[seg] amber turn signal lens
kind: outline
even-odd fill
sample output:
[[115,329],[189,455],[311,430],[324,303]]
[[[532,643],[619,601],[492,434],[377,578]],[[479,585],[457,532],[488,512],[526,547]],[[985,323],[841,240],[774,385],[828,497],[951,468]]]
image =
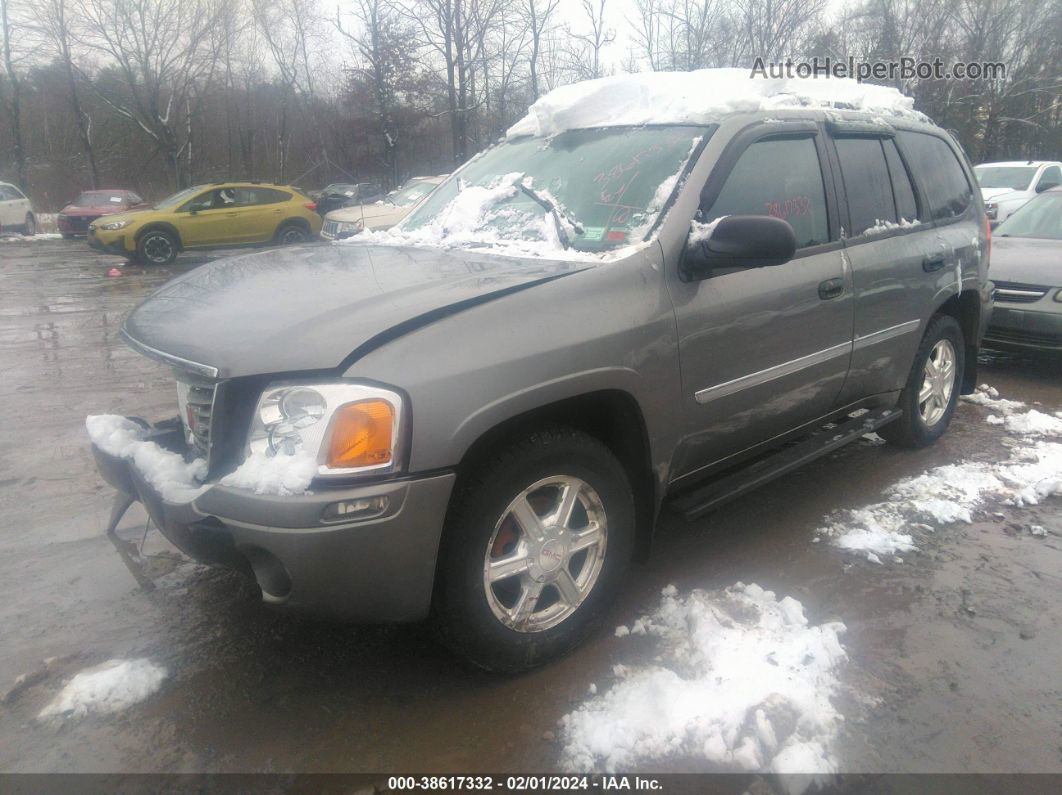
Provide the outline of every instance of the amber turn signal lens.
[[394,408],[388,401],[377,399],[370,399],[347,404],[338,409],[335,415],[328,452],[327,466],[336,469],[377,466],[391,462],[393,454],[392,443],[394,420]]

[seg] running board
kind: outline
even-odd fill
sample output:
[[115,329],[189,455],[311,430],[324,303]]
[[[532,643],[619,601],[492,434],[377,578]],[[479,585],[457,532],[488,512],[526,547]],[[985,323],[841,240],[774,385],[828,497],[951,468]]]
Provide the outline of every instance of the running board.
[[899,418],[903,410],[892,408],[874,410],[838,424],[821,428],[798,442],[731,474],[668,500],[668,507],[681,514],[688,520],[694,520],[722,505],[837,449]]

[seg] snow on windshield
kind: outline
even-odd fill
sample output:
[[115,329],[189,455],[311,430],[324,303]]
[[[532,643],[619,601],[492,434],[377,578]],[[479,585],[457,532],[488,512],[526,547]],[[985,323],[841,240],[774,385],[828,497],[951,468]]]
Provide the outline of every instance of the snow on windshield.
[[560,87],[541,98],[531,106],[527,115],[508,130],[508,139],[526,136],[550,137],[563,131],[591,127],[638,126],[649,124],[707,124],[733,113],[801,107],[865,110],[888,116],[899,116],[925,121],[927,117],[913,110],[913,101],[893,88],[862,83],[852,79],[765,79],[751,76],[748,69],[705,69],[689,72],[659,72],[613,76]]
[[619,256],[619,250],[642,244],[679,185],[690,159],[711,132],[711,128],[687,126],[628,129],[574,130],[544,141],[531,138],[502,143],[470,161],[459,173],[428,196],[407,219],[388,233],[361,234],[350,241],[440,246],[488,246],[501,253],[581,259]]

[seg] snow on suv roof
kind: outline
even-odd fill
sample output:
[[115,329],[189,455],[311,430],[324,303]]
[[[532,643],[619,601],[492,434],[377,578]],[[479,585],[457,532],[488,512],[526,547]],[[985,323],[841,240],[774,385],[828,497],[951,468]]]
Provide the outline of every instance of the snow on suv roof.
[[526,116],[506,131],[508,139],[529,135],[545,137],[571,129],[654,124],[706,124],[735,113],[808,107],[856,110],[926,122],[928,118],[913,109],[913,100],[893,88],[862,83],[852,79],[827,78],[813,79],[770,79],[751,77],[748,69],[705,69],[689,72],[657,72],[622,75],[580,82],[558,88],[534,102]]
[[977,164],[976,168],[989,167],[1020,167],[1024,166],[1033,167],[1038,167],[1044,165],[1060,165],[1059,161],[1029,160],[1024,160],[1020,161],[1001,161]]

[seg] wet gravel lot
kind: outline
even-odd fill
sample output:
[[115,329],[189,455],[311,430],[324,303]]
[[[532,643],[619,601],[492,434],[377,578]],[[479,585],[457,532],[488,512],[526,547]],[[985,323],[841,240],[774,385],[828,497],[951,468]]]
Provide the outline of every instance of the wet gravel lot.
[[[883,490],[903,477],[958,459],[993,461],[1007,458],[1008,436],[979,406],[962,403],[949,433],[932,449],[914,452],[866,443],[853,445],[692,524],[665,514],[652,561],[635,569],[604,630],[567,659],[520,677],[498,677],[467,668],[436,645],[422,627],[354,627],[277,615],[261,605],[254,590],[235,575],[194,565],[172,550],[135,505],[119,527],[121,536],[143,547],[153,590],[140,587],[103,533],[113,493],[95,473],[83,428],[85,414],[111,412],[159,419],[174,414],[175,398],[169,371],[127,349],[117,334],[124,314],[164,281],[212,258],[184,256],[168,269],[145,269],[90,252],[82,241],[0,242],[0,518],[0,771],[167,772],[404,772],[547,771],[558,764],[557,720],[585,698],[589,684],[608,685],[614,663],[627,662],[631,648],[607,630],[653,608],[663,587],[716,589],[748,581],[801,600],[812,624],[839,618],[847,627],[839,711],[846,717],[837,748],[842,770],[854,772],[1062,772],[1062,500],[1056,497],[1030,508],[996,505],[934,533],[900,564],[877,565],[811,539],[831,511],[880,501]],[[160,691],[138,705],[110,715],[41,722],[36,716],[75,672],[108,659],[142,657],[166,668],[169,674]],[[1062,408],[1062,361],[985,354],[980,377],[1004,396],[1055,411]],[[691,760],[647,766],[655,770],[709,770],[702,761]]]

